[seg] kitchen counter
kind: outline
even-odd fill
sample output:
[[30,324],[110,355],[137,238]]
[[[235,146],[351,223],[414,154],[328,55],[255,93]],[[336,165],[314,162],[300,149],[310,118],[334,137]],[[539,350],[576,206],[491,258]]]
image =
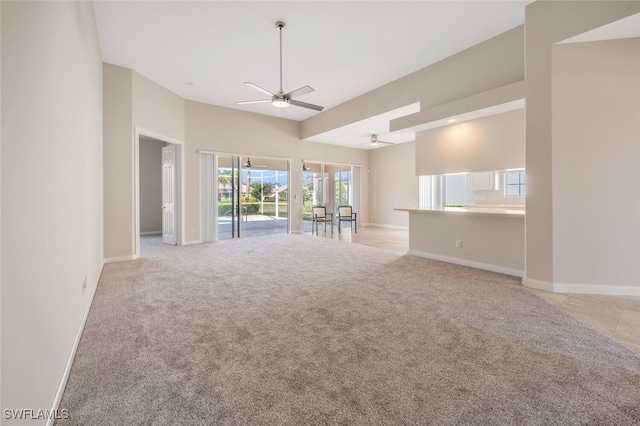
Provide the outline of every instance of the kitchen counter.
[[405,208],[394,208],[394,211],[406,211],[411,213],[426,214],[459,214],[485,216],[516,218],[524,218],[525,214],[524,207],[488,206],[473,206],[475,207],[455,208],[446,208],[442,210],[411,209]]
[[428,210],[404,208],[395,208],[394,211],[405,211],[409,213],[409,254],[421,257],[522,277],[524,273],[524,209],[517,206],[474,206],[465,208],[448,208],[444,210]]

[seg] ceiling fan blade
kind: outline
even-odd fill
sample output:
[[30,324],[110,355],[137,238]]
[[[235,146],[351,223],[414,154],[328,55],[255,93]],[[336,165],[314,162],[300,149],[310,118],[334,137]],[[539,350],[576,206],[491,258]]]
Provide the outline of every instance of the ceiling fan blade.
[[372,134],[371,137],[370,145],[375,146],[379,144],[383,144],[392,145],[396,143],[383,141],[378,139],[378,134]]
[[248,104],[263,103],[272,102],[272,99],[264,99],[262,100],[258,100],[242,101],[236,103],[238,104]]
[[[251,82],[244,82],[244,84],[272,97],[271,101],[275,107],[285,107],[290,104],[301,107],[311,109],[318,111],[322,111],[324,107],[317,105],[296,101],[293,98],[315,91],[311,86],[304,86],[285,94],[283,90],[282,53],[282,33],[286,26],[285,22],[281,21],[277,21],[275,25],[279,33],[279,65],[280,88],[277,93],[273,93]],[[246,104],[263,102],[267,102],[267,100],[262,101],[252,101],[238,102],[238,104]],[[279,110],[278,116],[283,115],[283,110]]]
[[270,92],[267,90],[253,83],[249,82],[244,82],[244,84],[253,88],[265,94],[272,96],[276,95],[275,94]]
[[311,109],[319,111],[321,111],[325,108],[322,106],[316,105],[295,100],[291,99],[289,104],[293,105]]
[[285,97],[293,98],[296,97],[315,91],[313,88],[307,85],[308,86],[305,86],[285,94]]

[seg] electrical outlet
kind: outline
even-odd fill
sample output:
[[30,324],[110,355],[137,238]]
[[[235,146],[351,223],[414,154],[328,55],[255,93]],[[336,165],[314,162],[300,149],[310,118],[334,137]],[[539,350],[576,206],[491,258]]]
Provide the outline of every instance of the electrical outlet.
[[87,277],[85,276],[82,282],[82,292],[84,293],[85,290],[87,286]]
[[462,242],[461,240],[457,240],[456,243],[456,248],[462,248]]
[[196,228],[192,227],[191,226],[190,231],[192,234],[195,233],[195,229]]

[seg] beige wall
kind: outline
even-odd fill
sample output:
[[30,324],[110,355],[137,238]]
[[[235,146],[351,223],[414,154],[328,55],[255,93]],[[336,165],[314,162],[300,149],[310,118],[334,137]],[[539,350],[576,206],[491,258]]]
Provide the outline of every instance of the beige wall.
[[132,216],[134,206],[133,199],[133,156],[132,85],[132,74],[131,70],[104,63],[103,71],[104,77],[104,110],[103,114],[104,138],[104,245],[104,254],[106,259],[131,257],[133,253],[132,235],[134,227]]
[[[369,151],[369,188],[370,192],[369,207],[370,224],[394,227],[409,228],[409,216],[404,212],[393,211],[394,208],[418,208],[418,178],[415,172],[415,142],[410,142],[376,149]],[[366,168],[363,172],[367,172]]]
[[178,141],[184,141],[184,100],[180,97],[147,78],[136,72],[132,72],[132,103],[133,107],[132,114],[133,125],[138,128]]
[[140,138],[139,146],[140,208],[140,233],[149,233],[154,232],[161,233],[162,229],[162,149],[165,145],[165,142],[151,139]]
[[552,52],[553,44],[566,39],[633,14],[640,12],[640,2],[597,1],[589,2],[557,2],[537,1],[527,6],[525,16],[525,39],[527,90],[526,125],[527,214],[526,227],[526,275],[523,281],[526,285],[548,288],[552,288],[554,263],[553,240],[553,179],[552,142],[553,138],[552,123],[553,110],[552,99]]
[[525,131],[524,118],[524,110],[521,109],[438,128],[417,133],[416,140],[415,166],[417,175],[431,175],[462,172],[474,172],[520,168],[524,167],[525,161],[524,155],[525,147],[524,135]]
[[[2,237],[2,376],[2,408],[51,409],[99,278],[103,264],[102,207],[103,200],[102,151],[102,63],[92,2],[1,2],[2,60]],[[82,291],[82,282],[86,276],[87,288]]]
[[[418,101],[421,101],[421,111],[443,104],[522,81],[524,77],[524,27],[518,27],[375,90],[305,120],[301,126],[301,136],[305,138],[384,112]],[[421,162],[414,159],[415,154],[408,150],[409,144],[393,150],[387,148],[370,151],[371,173],[363,169],[363,178],[369,178],[371,182],[369,192],[363,194],[369,196],[370,217],[364,223],[406,227],[409,221],[405,214],[391,211],[392,207],[411,207],[418,195],[416,174],[420,174]],[[520,144],[513,144],[519,152],[517,156],[523,158],[524,141],[522,111],[520,111],[519,133],[514,137]],[[391,181],[385,181],[384,173],[400,172],[397,186],[389,187]],[[387,209],[380,198],[392,198],[392,204]],[[414,163],[409,169],[404,162],[408,160]],[[523,159],[518,165],[508,167],[523,167]],[[375,187],[390,190],[387,194]],[[407,170],[415,171],[413,176],[408,175]],[[381,157],[388,154],[386,161]],[[509,129],[516,129],[517,123]],[[478,170],[491,170],[492,167]],[[500,131],[501,125],[495,128]]]
[[133,258],[135,251],[135,233],[134,164],[135,128],[157,138],[165,137],[169,140],[180,142],[184,140],[184,100],[132,70],[104,63],[104,154],[105,188],[104,206],[105,210],[105,259],[110,260],[121,260]]
[[[633,121],[617,122],[606,110],[585,111],[611,123],[606,127],[584,126],[592,132],[552,121],[555,111],[577,121],[576,112],[561,95],[552,102],[552,46],[556,42],[640,11],[639,2],[535,2],[527,7],[526,31],[521,27],[299,123],[185,101],[133,71],[102,63],[91,2],[1,2],[2,155],[0,159],[1,281],[1,408],[51,408],[96,284],[105,258],[125,258],[133,254],[133,139],[135,127],[185,141],[187,227],[195,230],[184,239],[196,239],[199,232],[199,191],[197,149],[283,157],[292,159],[291,188],[300,201],[301,160],[361,164],[364,171],[374,164],[377,171],[385,150],[377,153],[304,142],[300,139],[420,100],[425,109],[524,79],[523,39],[526,34],[527,120],[527,275],[530,281],[584,283],[586,278],[575,270],[600,252],[578,250],[576,236],[588,226],[599,225],[592,233],[612,233],[602,238],[621,258],[607,257],[606,269],[621,268],[625,273],[607,275],[623,286],[637,284],[637,271],[631,270],[630,257],[637,246],[637,222],[631,223],[637,204],[614,218],[630,226],[631,241],[597,209],[575,224],[567,225],[573,216],[561,195],[575,190],[574,176],[561,167],[575,148],[575,133],[592,142],[585,154],[600,169],[622,178],[638,176],[618,171],[638,166],[628,163],[636,152],[627,137],[638,128],[629,127],[614,141],[610,135]],[[369,191],[369,174],[362,173],[362,222],[402,223],[375,209],[376,221],[371,220],[365,206],[379,205],[374,184]],[[292,212],[294,230],[301,229],[299,202]],[[406,147],[397,147],[392,158],[404,160]],[[593,283],[603,285],[604,274],[594,270]],[[570,84],[587,84],[594,75],[585,75]],[[597,101],[609,101],[602,92],[588,92]],[[600,149],[612,143],[627,155]],[[586,165],[574,169],[576,176],[587,177]],[[586,197],[592,193],[581,187],[577,194]],[[83,292],[80,285],[85,276],[89,287]],[[629,189],[637,199],[638,191],[631,183]],[[487,240],[476,235],[463,241]],[[612,102],[630,101],[625,96]],[[566,261],[563,253],[573,251]],[[627,253],[619,248],[627,243]],[[615,49],[605,55],[617,55]],[[613,194],[604,199],[613,202]]]
[[640,167],[640,38],[611,41],[555,45],[553,53],[553,222],[554,285],[630,286],[640,288]]
[[[183,142],[184,181],[184,243],[200,242],[200,166],[198,150],[255,156],[278,157],[292,160],[289,181],[291,208],[291,226],[293,233],[302,231],[302,159],[368,166],[368,155],[366,151],[301,141],[299,122],[184,100],[135,72],[105,63],[105,164],[105,257],[110,260],[130,259],[134,254],[134,233],[133,158],[134,128],[161,140],[163,135],[172,141]],[[362,221],[368,220],[368,178],[363,176],[361,186]]]
[[316,115],[302,122],[301,135],[305,138],[419,101],[422,110],[520,81],[524,79],[524,28],[520,26],[395,81]]
[[[524,269],[524,217],[520,215],[483,215],[464,213],[437,211],[410,212],[410,254],[485,269],[522,277]],[[456,241],[461,241],[461,247],[456,247]]]
[[[294,197],[300,197],[300,160],[361,164],[367,171],[369,158],[368,152],[305,142],[299,140],[415,101],[420,101],[424,110],[523,80],[525,72],[523,46],[526,41],[527,106],[526,110],[527,228],[527,283],[552,283],[554,263],[553,230],[551,51],[553,43],[640,11],[640,2],[534,2],[526,8],[526,27],[517,28],[387,85],[326,111],[301,123],[186,101],[182,115],[180,111],[181,100],[169,92],[130,71],[131,104],[122,107],[135,109],[130,124],[117,127],[130,129],[138,124],[145,129],[185,140],[185,241],[199,241],[199,169],[196,150],[200,149],[243,154],[285,157],[292,159],[292,172],[290,177],[292,206],[292,227],[294,231],[301,229],[300,214],[301,204]],[[117,214],[105,222],[105,255],[109,257],[130,256],[132,252],[131,241],[131,191],[118,184],[118,178],[130,183],[129,170],[125,170],[105,186],[105,210],[114,209]],[[362,173],[362,222],[380,223],[369,218],[368,208],[378,204],[369,190],[369,173]],[[105,180],[109,173],[115,174],[119,167],[130,167],[132,159],[126,155],[116,161],[105,159]],[[519,165],[476,164],[472,166],[480,170],[519,167]],[[130,150],[130,135],[125,145],[114,145],[115,150]],[[147,99],[154,109],[138,108]],[[426,173],[419,162],[416,168],[416,174]],[[161,113],[152,113],[152,120],[146,114],[161,107]],[[382,218],[388,224],[402,223],[391,217],[391,223]],[[422,132],[415,145],[420,147]],[[110,104],[105,101],[105,112]]]
[[[302,232],[302,160],[362,165],[365,170],[368,165],[368,151],[300,141],[300,127],[299,122],[195,102],[187,101],[185,111],[186,122],[185,169],[185,197],[187,240],[198,240],[200,232],[200,209],[199,202],[200,192],[199,157],[198,150],[247,155],[279,157],[291,160],[291,172],[289,178],[290,217],[292,232]],[[368,220],[367,204],[368,178],[363,176],[361,186],[361,209],[362,221]]]

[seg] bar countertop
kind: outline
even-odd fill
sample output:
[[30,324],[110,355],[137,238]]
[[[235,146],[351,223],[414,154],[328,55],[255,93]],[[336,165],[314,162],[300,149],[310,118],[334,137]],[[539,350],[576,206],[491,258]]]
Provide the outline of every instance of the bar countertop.
[[465,215],[494,217],[523,219],[525,216],[525,212],[523,207],[517,206],[476,206],[463,208],[453,207],[438,210],[434,209],[429,210],[425,209],[399,208],[394,208],[394,211],[406,211],[410,213],[424,214]]

